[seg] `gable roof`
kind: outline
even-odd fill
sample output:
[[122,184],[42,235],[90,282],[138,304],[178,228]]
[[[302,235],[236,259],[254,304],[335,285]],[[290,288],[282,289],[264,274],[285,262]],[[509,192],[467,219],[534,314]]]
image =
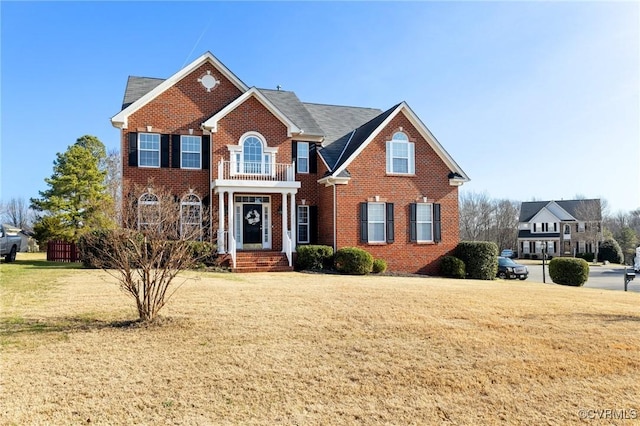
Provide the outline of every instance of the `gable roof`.
[[[209,52],[205,53],[182,69],[167,79],[160,82],[144,94],[133,101],[144,89],[149,89],[152,85],[151,79],[142,79],[138,77],[133,80],[128,81],[127,89],[125,92],[125,100],[123,103],[123,109],[111,119],[112,125],[121,128],[127,128],[128,117],[142,107],[196,69],[207,62],[211,64],[230,81],[242,92],[246,92],[249,88],[223,64]],[[128,100],[133,100],[126,106],[124,106]],[[127,91],[131,97],[127,100]],[[129,83],[133,84],[129,90]]]
[[[530,222],[540,211],[546,207],[561,220],[601,220],[601,205],[599,199],[586,199],[582,200],[539,201],[525,202],[521,203],[519,222]],[[591,212],[592,210],[597,216],[592,219],[585,217],[585,213]],[[562,211],[558,210],[558,207],[571,217],[565,218],[562,217]]]
[[233,111],[251,97],[255,98],[264,106],[287,127],[288,136],[301,133],[301,129],[275,106],[261,91],[254,87],[244,93],[211,117],[202,124],[203,128],[208,129],[213,132],[217,132],[217,124],[219,120],[223,118],[228,114]]
[[123,110],[162,83],[165,79],[143,77],[129,76],[121,110]]
[[318,124],[309,111],[299,99],[294,92],[288,91],[264,89],[257,89],[276,107],[302,130],[305,136],[315,136],[321,138],[325,136],[325,132]]
[[368,108],[347,106],[329,105],[305,102],[303,105],[318,124],[324,133],[325,139],[322,145],[326,146],[331,144],[350,132],[366,123],[382,113],[382,110],[375,108]]
[[[389,109],[351,132],[332,144],[319,151],[330,170],[330,176],[340,176],[352,162],[394,117],[401,113],[405,115],[436,153],[450,169],[449,178],[451,184],[459,185],[470,180],[466,174],[440,144],[433,135],[406,103],[402,102]],[[336,153],[341,147],[341,153],[336,157]]]

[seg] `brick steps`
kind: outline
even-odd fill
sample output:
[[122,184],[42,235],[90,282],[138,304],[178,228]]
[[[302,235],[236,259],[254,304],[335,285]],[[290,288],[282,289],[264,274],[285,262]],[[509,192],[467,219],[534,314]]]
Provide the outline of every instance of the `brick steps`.
[[259,272],[282,272],[293,271],[293,267],[289,266],[286,254],[280,252],[268,251],[239,251],[236,255],[236,267],[232,269],[232,272],[240,273]]

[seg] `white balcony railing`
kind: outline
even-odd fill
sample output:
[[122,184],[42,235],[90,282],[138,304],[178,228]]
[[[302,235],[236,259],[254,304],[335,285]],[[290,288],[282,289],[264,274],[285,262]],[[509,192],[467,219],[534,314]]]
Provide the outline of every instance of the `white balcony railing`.
[[220,161],[218,164],[218,179],[225,180],[287,181],[291,182],[295,180],[295,176],[294,169],[295,163],[261,163],[247,162],[243,163],[232,161]]

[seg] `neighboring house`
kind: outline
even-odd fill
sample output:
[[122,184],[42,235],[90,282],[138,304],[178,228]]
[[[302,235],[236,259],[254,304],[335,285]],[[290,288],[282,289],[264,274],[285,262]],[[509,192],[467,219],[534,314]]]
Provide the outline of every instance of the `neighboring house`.
[[598,244],[602,238],[601,226],[602,222],[600,199],[580,200],[542,201],[525,202],[521,204],[518,233],[518,250],[520,258],[531,256],[540,257],[545,243],[547,253],[552,256],[575,256],[582,253],[597,253]]
[[21,236],[20,252],[31,252],[38,251],[38,247],[34,238],[33,239],[34,235],[32,231],[26,230],[21,229],[8,224],[3,224],[4,229],[6,230],[8,234]]
[[228,255],[233,266],[249,251],[255,264],[259,256],[285,255],[289,266],[297,245],[321,244],[339,248],[356,245],[387,261],[390,271],[437,274],[439,259],[453,250],[458,242],[458,187],[470,179],[405,102],[385,110],[301,102],[294,92],[249,87],[208,51],[166,80],[129,76],[121,111],[112,118],[112,125],[121,129],[124,183],[151,187],[148,193],[137,194],[140,208],[153,207],[157,201],[151,186],[156,185],[170,189],[190,216],[184,220],[192,226],[202,226],[197,212],[210,207],[212,235],[220,254]]

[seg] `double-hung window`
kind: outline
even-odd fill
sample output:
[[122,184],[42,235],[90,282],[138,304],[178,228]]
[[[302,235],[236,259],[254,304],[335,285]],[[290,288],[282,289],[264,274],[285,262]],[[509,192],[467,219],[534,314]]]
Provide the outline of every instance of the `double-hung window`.
[[410,241],[420,243],[426,243],[441,242],[441,205],[433,203],[412,203],[410,206]]
[[139,156],[138,163],[140,167],[160,167],[160,134],[144,133],[139,133]]
[[309,205],[299,205],[297,208],[297,224],[298,222],[297,231],[298,243],[310,243],[310,225],[309,218],[310,220],[309,211]]
[[180,140],[181,148],[181,168],[190,169],[201,169],[201,159],[202,145],[200,136],[182,135]]
[[394,204],[381,202],[360,203],[360,227],[361,241],[365,243],[393,243],[394,239]]
[[297,172],[300,173],[309,173],[309,142],[297,142],[296,160]]
[[395,132],[391,141],[387,141],[386,146],[386,172],[392,174],[415,174],[415,154],[414,143],[410,142],[407,135],[402,132]]
[[429,242],[433,241],[433,223],[432,204],[422,203],[416,203],[416,236],[418,242]]

